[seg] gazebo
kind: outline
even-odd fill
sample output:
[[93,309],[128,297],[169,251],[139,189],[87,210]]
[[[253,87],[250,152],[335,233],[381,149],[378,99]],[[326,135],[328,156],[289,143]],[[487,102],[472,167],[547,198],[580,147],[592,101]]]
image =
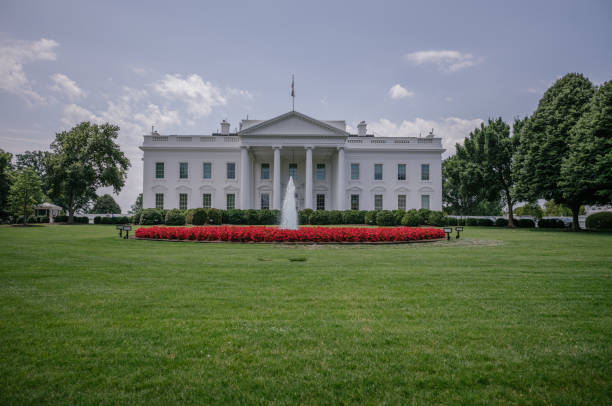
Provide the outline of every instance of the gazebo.
[[51,203],[46,202],[38,205],[34,207],[36,217],[37,216],[49,216],[49,222],[53,224],[53,218],[58,215],[59,215],[62,210],[60,206],[55,205]]

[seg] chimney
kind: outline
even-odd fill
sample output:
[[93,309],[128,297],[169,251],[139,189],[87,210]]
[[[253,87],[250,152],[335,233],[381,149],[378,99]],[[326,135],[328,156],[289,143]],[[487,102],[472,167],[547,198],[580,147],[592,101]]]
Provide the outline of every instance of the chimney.
[[365,121],[361,121],[358,125],[357,127],[358,129],[358,136],[366,136],[367,126],[367,125]]
[[221,135],[228,135],[229,133],[230,127],[230,123],[229,123],[224,119],[221,123]]

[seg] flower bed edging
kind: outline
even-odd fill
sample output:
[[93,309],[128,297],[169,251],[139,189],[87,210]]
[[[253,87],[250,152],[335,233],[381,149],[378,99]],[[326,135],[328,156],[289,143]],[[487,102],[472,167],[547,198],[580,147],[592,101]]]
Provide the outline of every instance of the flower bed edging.
[[443,239],[445,235],[441,229],[433,228],[421,228],[399,227],[386,228],[320,227],[306,227],[295,230],[286,230],[275,227],[245,226],[164,227],[155,226],[146,228],[142,227],[135,231],[135,238],[140,239],[175,241],[221,242],[260,243],[300,243],[313,244],[322,243],[345,244],[419,242]]

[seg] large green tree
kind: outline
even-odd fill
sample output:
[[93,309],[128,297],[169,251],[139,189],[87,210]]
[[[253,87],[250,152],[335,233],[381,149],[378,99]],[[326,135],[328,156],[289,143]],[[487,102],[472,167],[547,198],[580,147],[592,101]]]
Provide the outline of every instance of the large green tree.
[[26,168],[31,168],[40,176],[42,188],[44,194],[47,195],[50,188],[50,181],[48,175],[48,168],[50,164],[51,153],[47,151],[34,150],[36,151],[26,151],[21,154],[16,154],[15,158],[15,168],[18,170],[22,170]]
[[[512,170],[513,156],[517,148],[519,136],[516,132],[512,137],[510,133],[510,126],[500,118],[493,120],[489,119],[487,124],[483,124],[478,128],[474,129],[464,141],[463,145],[457,143],[455,156],[444,161],[447,169],[443,190],[446,201],[455,203],[459,201],[467,203],[465,210],[473,213],[482,202],[497,202],[497,207],[502,199],[509,209],[509,225],[513,227],[514,181]],[[515,128],[519,128],[523,125],[524,121],[515,120]]]
[[472,215],[483,200],[482,195],[483,176],[481,168],[477,165],[460,159],[456,154],[444,160],[442,167],[443,183],[443,198],[445,210],[450,213],[461,215]]
[[124,185],[130,163],[115,141],[118,137],[119,127],[108,123],[99,125],[88,122],[82,122],[68,131],[64,131],[56,134],[56,138],[51,145],[53,154],[49,168],[51,183],[50,195],[69,212],[69,224],[74,221],[74,214],[76,210],[85,206],[96,197],[96,190],[101,187],[112,187],[115,193],[119,192]]
[[37,173],[31,168],[26,168],[21,171],[14,172],[12,185],[11,185],[8,199],[11,210],[14,214],[23,216],[23,224],[26,224],[28,215],[32,212],[33,206],[41,201],[43,196],[41,188],[41,180]]
[[[612,202],[612,81],[608,81],[599,88],[589,103],[587,110],[578,121],[570,133],[569,146],[569,154],[562,160],[559,183],[565,200],[590,204],[607,204]],[[574,216],[574,223],[578,218]]]
[[121,214],[121,209],[112,196],[108,194],[104,194],[104,195],[97,197],[93,206],[90,213],[101,214]]
[[564,76],[545,92],[536,110],[521,129],[519,146],[513,169],[516,182],[515,192],[517,197],[522,200],[533,202],[540,198],[551,200],[567,205],[572,211],[574,218],[573,227],[579,230],[578,217],[579,209],[583,202],[581,196],[572,196],[565,193],[562,186],[561,167],[564,160],[569,156],[571,131],[581,117],[587,110],[591,99],[594,93],[594,88],[591,82],[581,74],[572,73]]
[[7,206],[8,202],[8,197],[9,191],[11,184],[11,173],[13,169],[12,164],[12,154],[0,149],[0,218],[6,217],[8,214]]

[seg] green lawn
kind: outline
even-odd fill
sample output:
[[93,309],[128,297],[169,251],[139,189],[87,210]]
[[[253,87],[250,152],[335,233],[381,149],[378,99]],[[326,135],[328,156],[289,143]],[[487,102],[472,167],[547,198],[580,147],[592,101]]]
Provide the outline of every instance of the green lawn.
[[380,246],[300,246],[176,243],[119,239],[113,226],[0,227],[0,403],[99,404],[341,404],[572,404],[601,405],[612,404],[612,234],[469,228],[460,242]]

